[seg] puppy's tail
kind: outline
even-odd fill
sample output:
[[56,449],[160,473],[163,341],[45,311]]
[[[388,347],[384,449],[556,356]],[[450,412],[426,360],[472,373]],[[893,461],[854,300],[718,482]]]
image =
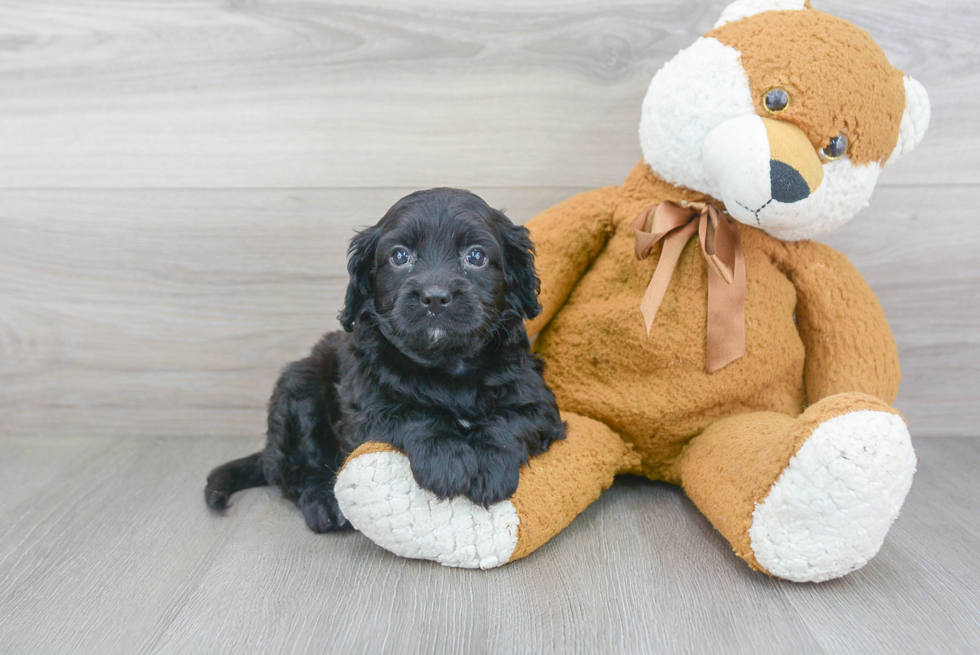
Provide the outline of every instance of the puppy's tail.
[[259,452],[224,464],[212,470],[208,476],[204,494],[207,505],[214,510],[223,510],[227,508],[229,499],[232,494],[243,489],[267,485],[261,461],[262,452]]

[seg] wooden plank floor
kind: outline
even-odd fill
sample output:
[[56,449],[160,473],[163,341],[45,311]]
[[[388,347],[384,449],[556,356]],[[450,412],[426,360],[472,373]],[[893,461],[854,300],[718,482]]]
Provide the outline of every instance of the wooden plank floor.
[[318,536],[307,530],[298,511],[271,489],[241,492],[226,517],[209,513],[200,496],[208,467],[257,447],[255,439],[205,438],[6,438],[0,439],[0,653],[99,653],[384,652],[401,653],[727,652],[764,653],[975,652],[980,649],[980,568],[977,564],[980,439],[917,439],[920,466],[908,501],[878,556],[865,568],[841,580],[816,585],[782,582],[750,571],[676,487],[623,478],[564,532],[531,557],[490,572],[460,570],[393,557],[356,532]]

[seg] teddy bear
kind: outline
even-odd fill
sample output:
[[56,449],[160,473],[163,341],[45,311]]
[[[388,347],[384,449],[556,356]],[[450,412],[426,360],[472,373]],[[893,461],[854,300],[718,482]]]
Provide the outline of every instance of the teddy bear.
[[623,183],[577,195],[528,221],[541,282],[540,315],[526,325],[568,427],[568,437],[524,466],[514,497],[484,509],[462,498],[440,501],[415,483],[406,456],[380,443],[366,443],[350,455],[335,484],[338,503],[352,524],[378,544],[397,554],[459,567],[490,568],[527,556],[562,530],[622,473],[677,484],[752,569],[796,582],[829,580],[858,569],[877,553],[911,486],[916,460],[905,420],[892,406],[901,379],[896,345],[877,297],[843,255],[810,239],[843,224],[867,204],[883,166],[914,149],[929,126],[929,100],[922,85],[892,66],[867,31],[811,7],[808,0],[738,0],[725,9],[713,29],[665,64],[655,75],[643,100],[639,136],[643,157]]

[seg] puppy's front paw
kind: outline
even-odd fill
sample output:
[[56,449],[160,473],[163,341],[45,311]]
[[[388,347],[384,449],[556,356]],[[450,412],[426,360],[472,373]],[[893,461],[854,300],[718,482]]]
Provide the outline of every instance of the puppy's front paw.
[[431,441],[422,449],[409,455],[413,475],[419,486],[432,492],[440,499],[449,499],[465,494],[469,491],[472,479],[478,468],[476,454],[470,446],[464,443],[449,439],[437,441]]
[[306,522],[310,529],[317,533],[322,533],[344,529],[351,526],[340,509],[331,486],[326,488],[310,487],[304,490],[297,503],[304,515]]
[[519,483],[519,475],[520,463],[515,457],[496,455],[481,457],[479,467],[471,481],[469,490],[466,495],[473,503],[486,507],[510,498],[516,491]]

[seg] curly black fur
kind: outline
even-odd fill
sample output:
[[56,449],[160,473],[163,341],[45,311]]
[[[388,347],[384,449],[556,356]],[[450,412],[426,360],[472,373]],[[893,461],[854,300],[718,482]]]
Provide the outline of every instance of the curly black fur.
[[351,242],[348,266],[350,281],[340,321],[346,331],[326,334],[308,357],[285,367],[269,403],[267,445],[262,452],[220,466],[210,473],[204,495],[210,508],[224,509],[232,492],[253,486],[276,485],[301,508],[310,528],[319,533],[348,526],[332,493],[336,472],[354,448],[367,441],[388,442],[408,455],[416,482],[443,499],[463,495],[484,507],[507,498],[516,491],[520,466],[566,435],[554,397],[542,379],[543,364],[531,353],[523,321],[539,313],[532,244],[527,231],[471,193],[450,188],[416,192],[397,202],[376,225],[357,234]]

